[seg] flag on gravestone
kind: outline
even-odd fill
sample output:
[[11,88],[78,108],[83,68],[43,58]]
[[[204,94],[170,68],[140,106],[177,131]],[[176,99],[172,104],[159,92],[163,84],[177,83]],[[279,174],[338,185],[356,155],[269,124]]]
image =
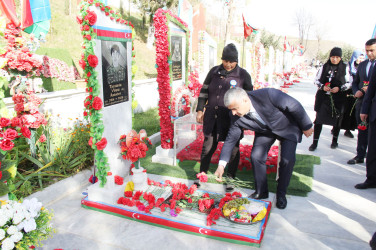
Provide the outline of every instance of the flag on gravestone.
[[258,30],[254,28],[245,21],[244,15],[242,15],[243,19],[244,31],[244,37],[245,39],[253,33],[257,33]]
[[23,0],[22,19],[22,27],[24,31],[30,34],[34,34],[38,39],[41,35],[44,36],[48,33],[50,26],[51,13],[51,9],[49,0],[41,0],[37,1]]

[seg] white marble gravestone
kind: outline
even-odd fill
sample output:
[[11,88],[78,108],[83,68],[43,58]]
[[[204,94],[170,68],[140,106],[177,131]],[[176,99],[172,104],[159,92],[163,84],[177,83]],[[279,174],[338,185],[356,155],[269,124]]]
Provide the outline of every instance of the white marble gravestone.
[[[172,74],[169,76],[172,77],[172,84],[171,86],[173,95],[178,88],[186,83],[186,67],[189,65],[186,65],[186,59],[188,55],[186,47],[186,35],[187,37],[186,31],[182,29],[178,26],[172,22],[169,22],[168,27],[169,27],[170,55],[169,63]],[[175,165],[175,152],[173,148],[169,149],[165,149],[160,146],[156,147],[156,154],[152,156],[152,162],[170,165]]]
[[282,73],[283,71],[283,52],[279,50],[277,50],[276,53],[276,67],[275,72],[278,73]]
[[[108,158],[108,162],[112,176],[107,177],[107,182],[104,188],[100,187],[98,182],[88,187],[88,194],[91,200],[109,203],[115,202],[124,192],[124,185],[114,185],[114,176],[117,175],[124,177],[128,175],[131,162],[123,160],[120,156],[120,148],[118,143],[119,137],[123,134],[127,134],[132,128],[131,84],[132,78],[131,68],[132,50],[132,43],[129,39],[126,41],[117,41],[110,38],[101,38],[102,40],[96,39],[94,50],[95,54],[98,58],[98,65],[95,69],[97,73],[97,79],[100,86],[100,96],[104,102],[104,106],[102,110],[104,130],[103,137],[107,138],[107,145],[104,151]],[[97,8],[93,8],[97,14],[98,19],[93,28],[96,29],[109,30],[128,34],[132,32],[131,27],[113,21]]]
[[203,31],[203,33],[201,37],[200,38],[200,48],[199,53],[203,55],[198,56],[203,61],[199,64],[203,66],[200,69],[200,74],[204,77],[206,77],[211,68],[217,65],[218,65],[217,58],[217,44],[216,42],[207,32]]

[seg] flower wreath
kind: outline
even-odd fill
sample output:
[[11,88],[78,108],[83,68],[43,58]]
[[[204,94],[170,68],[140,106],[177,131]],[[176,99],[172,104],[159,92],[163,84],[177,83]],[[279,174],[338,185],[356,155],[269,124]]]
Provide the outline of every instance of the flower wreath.
[[[161,146],[165,149],[171,149],[173,146],[173,128],[170,114],[171,102],[171,97],[172,71],[170,66],[171,58],[169,47],[170,41],[169,42],[170,33],[168,25],[168,21],[173,23],[186,32],[186,52],[188,55],[189,43],[189,30],[187,24],[169,10],[158,9],[155,14],[153,19],[155,28],[156,48],[157,53],[156,58],[156,65],[158,74],[157,79],[160,99],[159,104],[159,110],[161,134]],[[188,57],[186,57],[186,65],[188,65]],[[186,83],[188,76],[188,72],[186,72]]]
[[[175,91],[171,104],[171,116],[176,118],[179,116],[179,112],[178,107],[181,102],[184,113],[184,115],[190,113],[190,92],[186,85],[182,85]],[[182,99],[184,98],[185,100],[185,104],[182,103]]]
[[[90,119],[92,125],[90,131],[91,138],[88,143],[95,150],[95,162],[98,170],[96,174],[100,181],[100,186],[103,187],[106,183],[106,177],[109,169],[107,157],[103,150],[107,144],[107,138],[102,137],[104,129],[101,112],[103,105],[103,100],[99,97],[101,85],[98,82],[95,68],[98,64],[98,59],[94,52],[95,43],[94,38],[97,36],[92,26],[97,22],[97,14],[89,8],[94,5],[106,14],[110,19],[119,23],[131,26],[132,28],[132,41],[134,38],[134,27],[131,22],[122,19],[120,13],[116,12],[109,6],[104,5],[100,0],[83,0],[80,4],[80,11],[76,21],[81,25],[81,32],[84,41],[82,46],[84,50],[81,60],[78,62],[84,71],[84,77],[87,84],[87,91],[90,95],[85,99],[84,104],[85,108],[84,115],[86,119]],[[132,57],[134,58],[134,52],[133,41],[132,44]],[[132,61],[132,80],[134,73],[133,66],[135,66]]]

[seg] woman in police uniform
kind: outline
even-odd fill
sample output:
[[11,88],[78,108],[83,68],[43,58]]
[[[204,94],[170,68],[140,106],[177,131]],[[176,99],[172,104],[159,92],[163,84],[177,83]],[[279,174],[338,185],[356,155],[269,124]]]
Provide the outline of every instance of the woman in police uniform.
[[[251,77],[246,70],[238,66],[238,52],[234,44],[230,43],[224,47],[222,55],[222,64],[214,67],[210,70],[202,86],[198,100],[197,110],[197,115],[196,119],[198,123],[203,123],[203,132],[205,137],[202,150],[201,159],[200,172],[207,173],[212,156],[217,147],[218,141],[225,141],[230,125],[230,112],[224,104],[224,96],[227,90],[233,87],[240,87],[247,91],[252,91],[253,87]],[[230,161],[227,168],[228,169],[227,176],[234,179],[238,166],[240,157],[239,148],[239,141],[232,153]],[[228,184],[226,190],[231,191],[234,187]],[[199,186],[199,180],[194,183]]]

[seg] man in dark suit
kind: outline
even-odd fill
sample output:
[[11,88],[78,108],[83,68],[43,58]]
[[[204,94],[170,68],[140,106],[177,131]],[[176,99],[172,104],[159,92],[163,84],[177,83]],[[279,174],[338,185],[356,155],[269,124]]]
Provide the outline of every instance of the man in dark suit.
[[[367,85],[370,79],[372,67],[371,66],[375,63],[376,55],[376,39],[371,39],[366,42],[365,46],[366,52],[368,59],[359,64],[357,71],[352,83],[352,88],[354,96],[357,98],[356,109],[355,108],[357,123],[359,124],[361,123],[360,114],[364,96],[367,90]],[[357,155],[346,163],[350,164],[363,163],[365,157],[368,144],[368,129],[364,130],[358,129],[357,150]]]
[[287,206],[286,193],[295,163],[297,142],[301,142],[303,132],[307,138],[313,133],[312,122],[302,106],[297,100],[278,90],[271,88],[267,88],[254,91],[248,93],[242,89],[238,88],[234,88],[227,91],[224,98],[225,106],[229,108],[234,116],[233,117],[232,124],[222,150],[218,167],[215,173],[220,180],[224,171],[224,167],[229,160],[231,155],[232,149],[241,136],[243,129],[247,129],[255,131],[255,136],[251,156],[251,163],[255,178],[255,191],[249,198],[262,199],[268,198],[268,189],[266,175],[266,162],[268,151],[277,138],[281,144],[280,151],[279,176],[277,190],[277,207],[283,209]]
[[[363,122],[368,122],[368,152],[366,158],[366,182],[355,185],[355,188],[359,189],[376,188],[376,78],[375,59],[370,66],[369,74],[371,75],[368,88],[365,95],[362,106],[361,111],[360,117]],[[376,50],[376,43],[369,49]]]

